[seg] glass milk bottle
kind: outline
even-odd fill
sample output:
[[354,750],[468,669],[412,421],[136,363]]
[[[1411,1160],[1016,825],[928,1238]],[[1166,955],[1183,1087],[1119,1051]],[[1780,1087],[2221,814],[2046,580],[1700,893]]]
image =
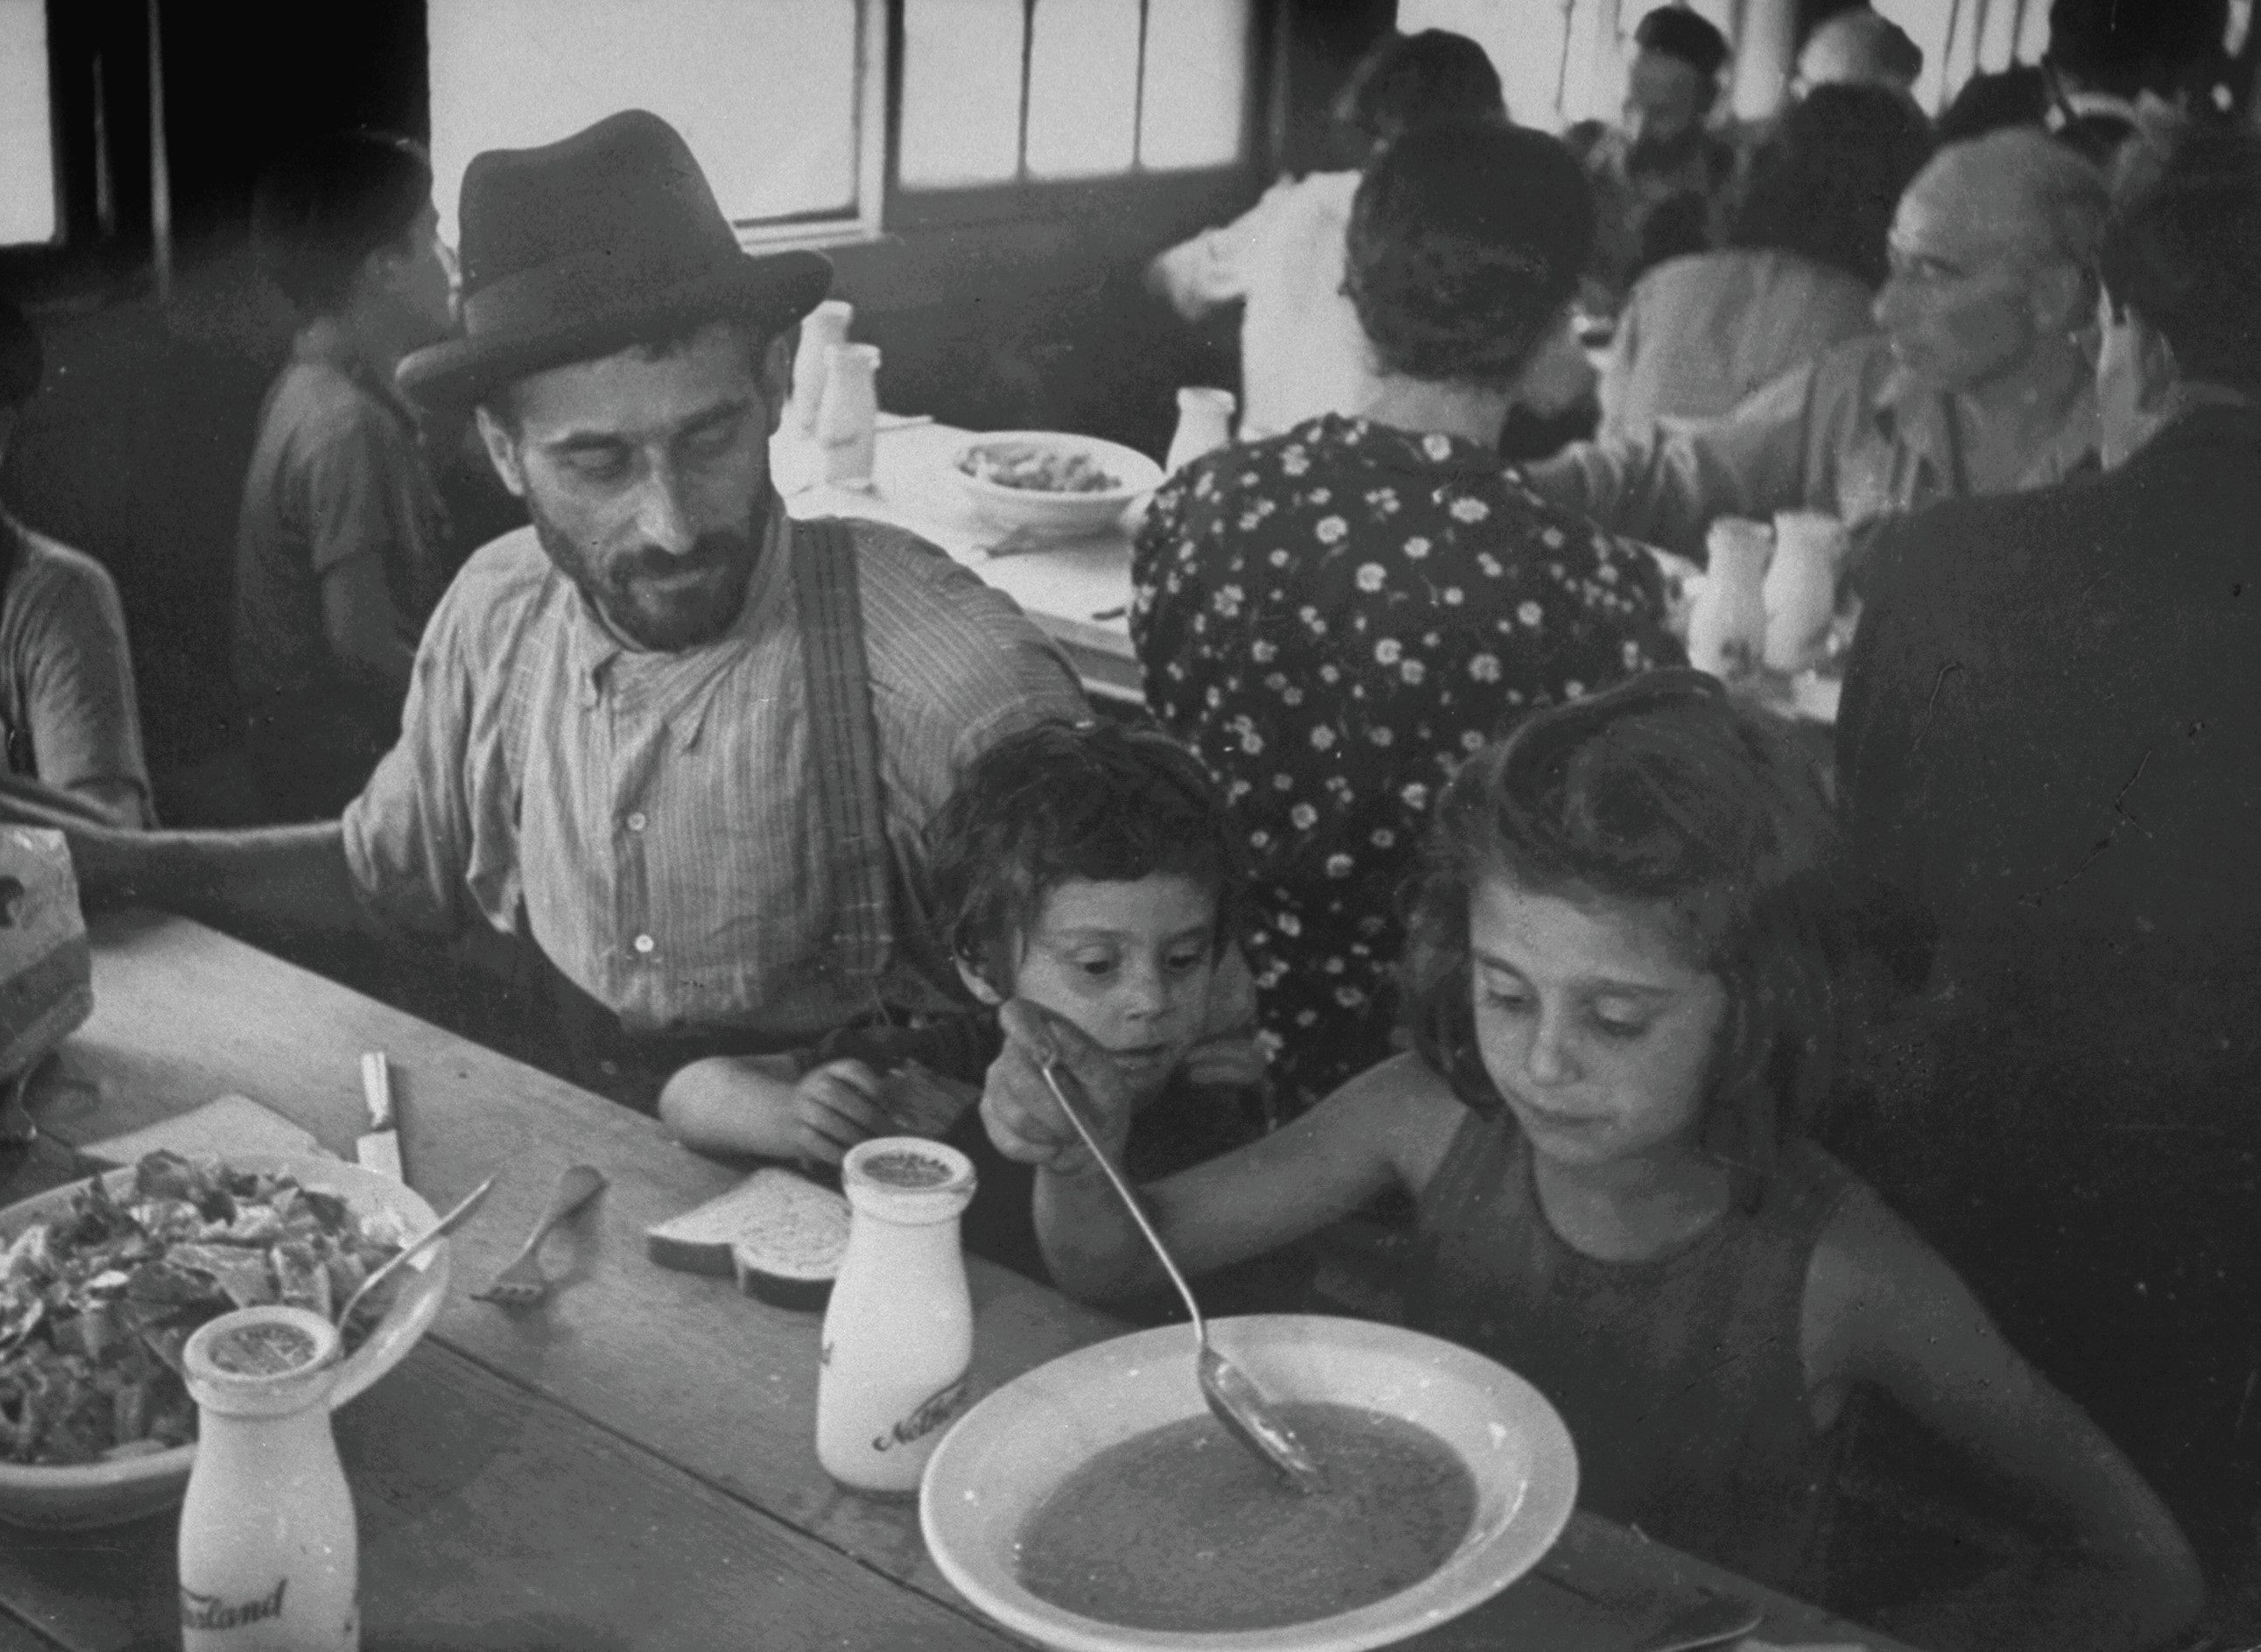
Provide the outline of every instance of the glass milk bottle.
[[178,1557],[181,1616],[186,1652],[326,1652],[359,1648],[357,1536],[354,1507],[334,1443],[327,1398],[338,1370],[339,1334],[322,1316],[279,1304],[243,1309],[213,1319],[190,1337],[182,1355],[190,1391],[200,1407],[199,1438],[180,1520]]
[[1230,390],[1204,387],[1185,387],[1176,392],[1180,416],[1167,454],[1164,474],[1172,476],[1194,461],[1231,442],[1231,426],[1237,404]]
[[793,383],[788,406],[791,428],[806,437],[815,433],[829,365],[829,350],[845,343],[853,315],[853,304],[843,300],[825,300],[802,320],[795,356]]
[[824,1319],[817,1402],[816,1450],[824,1470],[842,1484],[866,1492],[905,1494],[916,1491],[926,1460],[965,1402],[973,1341],[972,1310],[958,1222],[975,1188],[973,1164],[957,1149],[918,1137],[887,1137],[860,1143],[844,1156],[841,1180],[852,1210],[851,1234]]
[[1722,518],[1712,524],[1707,537],[1707,561],[1704,581],[1691,610],[1686,649],[1690,665],[1722,678],[1740,676],[1757,669],[1763,648],[1767,625],[1762,589],[1774,543],[1770,525],[1738,518]]
[[1834,517],[1813,511],[1789,511],[1776,516],[1773,554],[1762,585],[1765,622],[1764,662],[1770,670],[1791,674],[1814,666],[1827,647],[1835,611],[1839,576],[1848,541],[1845,527]]
[[872,486],[877,413],[876,378],[881,354],[876,346],[852,343],[831,347],[815,436],[822,454],[824,481],[835,485],[865,488]]

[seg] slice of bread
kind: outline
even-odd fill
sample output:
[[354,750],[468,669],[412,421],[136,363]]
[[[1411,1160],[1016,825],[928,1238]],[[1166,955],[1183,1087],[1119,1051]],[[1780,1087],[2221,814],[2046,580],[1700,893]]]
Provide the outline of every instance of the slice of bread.
[[827,1296],[849,1235],[849,1207],[843,1196],[780,1168],[759,1169],[731,1191],[678,1217],[646,1229],[648,1255],[661,1266],[728,1277],[735,1275],[748,1293],[792,1306],[816,1305]]

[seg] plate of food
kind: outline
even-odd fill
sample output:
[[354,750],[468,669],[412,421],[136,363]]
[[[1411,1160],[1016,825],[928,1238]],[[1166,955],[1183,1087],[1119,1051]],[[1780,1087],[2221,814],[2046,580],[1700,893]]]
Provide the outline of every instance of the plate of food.
[[1195,1379],[1192,1332],[1181,1324],[1130,1334],[1055,1359],[996,1391],[962,1418],[936,1450],[921,1486],[921,1527],[939,1570],[976,1607],[1007,1629],[1065,1652],[1350,1652],[1402,1641],[1474,1607],[1535,1565],[1560,1535],[1576,1502],[1577,1462],[1566,1428],[1547,1399],[1513,1372],[1459,1346],[1384,1324],[1317,1315],[1257,1315],[1212,1321],[1212,1341],[1274,1400],[1330,1479],[1327,1490],[1309,1498],[1286,1488],[1208,1413]]
[[[180,1351],[190,1334],[221,1313],[260,1303],[290,1303],[334,1319],[360,1282],[435,1222],[431,1207],[412,1189],[356,1166],[319,1156],[243,1153],[216,1160],[154,1151],[133,1166],[56,1188],[0,1211],[0,1521],[54,1529],[106,1525],[156,1512],[180,1499],[193,1461],[196,1409],[183,1384]],[[344,1329],[344,1357],[328,1399],[333,1408],[356,1396],[401,1360],[434,1319],[449,1280],[447,1242],[441,1241],[371,1294]]]
[[1059,433],[1019,431],[987,433],[959,446],[951,459],[951,472],[971,507],[985,523],[1007,533],[1032,539],[1088,537],[1108,530],[1119,520],[1126,508],[1158,485],[1164,476],[1159,464],[1135,449],[1096,438]]

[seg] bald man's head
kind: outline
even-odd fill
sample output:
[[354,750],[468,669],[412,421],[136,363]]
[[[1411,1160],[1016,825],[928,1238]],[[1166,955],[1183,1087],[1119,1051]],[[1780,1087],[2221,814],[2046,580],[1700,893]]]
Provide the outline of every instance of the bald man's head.
[[2003,131],[1942,150],[1916,178],[1901,199],[1890,237],[1893,275],[1877,301],[1877,316],[1905,366],[1947,389],[1966,388],[2022,368],[2034,350],[2085,324],[2092,296],[2089,273],[2102,242],[2111,204],[2104,180],[2092,165],[2040,131]]
[[1825,84],[1869,84],[1910,93],[1922,71],[1924,58],[1921,49],[1899,27],[1867,7],[1856,7],[1828,18],[1815,28],[1797,58],[1797,81],[1805,90]]

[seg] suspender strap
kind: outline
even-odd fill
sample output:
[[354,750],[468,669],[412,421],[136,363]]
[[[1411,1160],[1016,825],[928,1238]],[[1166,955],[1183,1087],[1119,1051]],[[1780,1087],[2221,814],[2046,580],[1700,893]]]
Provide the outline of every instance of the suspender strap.
[[862,628],[855,545],[848,525],[835,518],[791,524],[792,566],[807,676],[809,765],[829,855],[833,888],[832,964],[858,997],[878,1001],[878,984],[891,949],[888,848],[881,802],[876,734]]

